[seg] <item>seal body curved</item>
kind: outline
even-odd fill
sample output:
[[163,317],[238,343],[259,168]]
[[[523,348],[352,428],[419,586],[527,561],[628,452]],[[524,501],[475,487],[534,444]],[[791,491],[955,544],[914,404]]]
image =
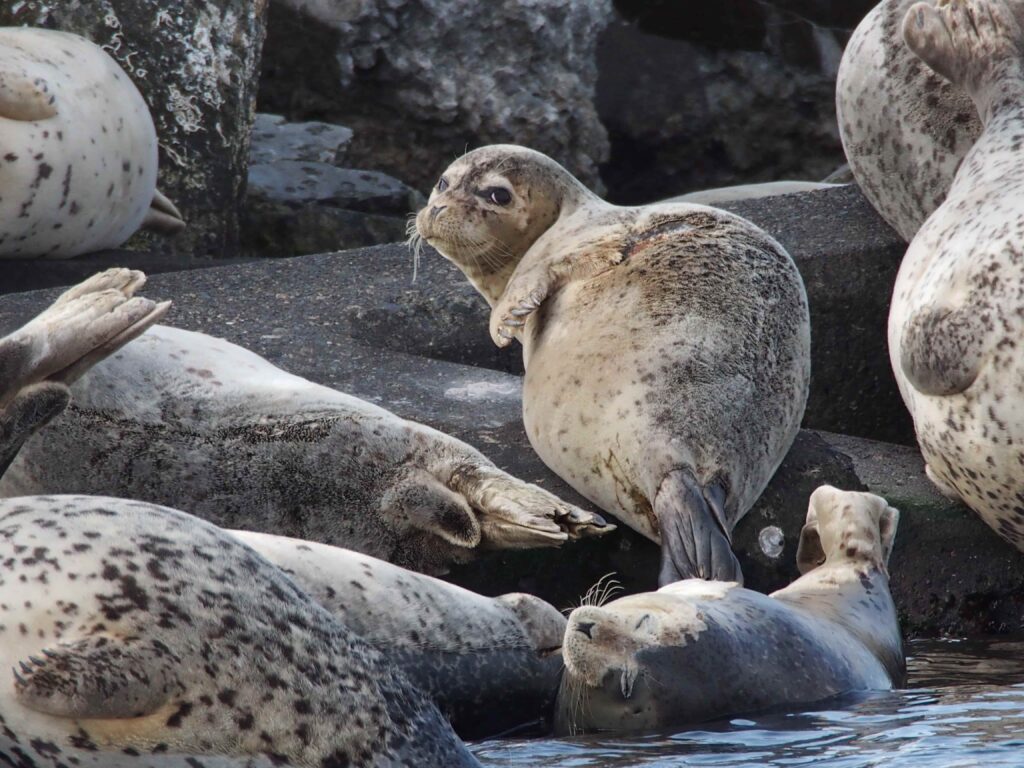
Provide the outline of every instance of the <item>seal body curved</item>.
[[[146,103],[125,72],[101,48],[74,34],[34,28],[0,28],[0,190],[0,258],[66,258],[123,244],[147,219],[156,194],[158,144],[154,125]],[[167,202],[166,222],[181,224],[175,209]]]
[[0,502],[0,551],[6,566],[0,578],[5,600],[0,612],[0,662],[6,672],[0,680],[0,717],[17,737],[74,749],[246,757],[276,756],[297,766],[386,765],[476,765],[436,708],[378,653],[345,628],[279,570],[230,535],[192,516],[141,502],[92,497],[55,496],[10,499]]

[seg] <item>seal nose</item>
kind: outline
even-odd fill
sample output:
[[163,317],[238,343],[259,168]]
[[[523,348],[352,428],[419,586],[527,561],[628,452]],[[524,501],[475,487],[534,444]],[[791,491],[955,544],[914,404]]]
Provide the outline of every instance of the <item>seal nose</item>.
[[576,631],[578,631],[586,635],[589,639],[593,639],[592,636],[592,629],[596,623],[593,622],[578,622],[575,626]]
[[432,224],[441,212],[448,207],[445,205],[433,207],[430,213],[430,220]]

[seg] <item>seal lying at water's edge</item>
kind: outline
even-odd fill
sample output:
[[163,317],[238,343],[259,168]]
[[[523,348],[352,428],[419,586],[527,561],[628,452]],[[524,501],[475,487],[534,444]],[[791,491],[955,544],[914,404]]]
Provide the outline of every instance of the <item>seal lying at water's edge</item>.
[[803,575],[787,587],[767,596],[732,583],[688,580],[669,585],[656,592],[625,597],[601,607],[582,607],[571,613],[564,645],[566,667],[556,712],[556,733],[598,730],[635,731],[682,725],[766,709],[819,701],[841,693],[890,688],[904,679],[905,667],[898,621],[889,591],[886,567],[898,521],[898,513],[877,496],[865,493],[842,492],[824,485],[812,494],[798,552],[798,565]]
[[608,529],[603,520],[503,472],[468,444],[371,404],[285,372],[245,349],[203,334],[158,325],[91,370],[74,385],[71,407],[27,443],[0,482],[0,497],[69,492],[119,496],[186,507],[193,513],[224,527],[263,531],[342,546],[418,570],[438,571],[471,558],[476,547],[515,548],[558,545],[571,538]]
[[174,510],[133,501],[92,497],[56,496],[0,500],[0,592],[0,714],[8,731],[23,740],[52,743],[54,753],[63,749],[276,757],[296,765],[329,768],[357,765],[476,766],[438,710],[390,664],[250,548],[214,526]]
[[531,444],[546,464],[583,495],[663,546],[661,584],[691,576],[740,579],[739,566],[728,541],[733,527],[757,499],[794,439],[807,401],[810,364],[810,337],[807,301],[799,273],[785,250],[762,230],[734,215],[704,206],[669,204],[624,209],[601,201],[552,159],[522,147],[499,145],[472,151],[448,167],[416,221],[417,233],[458,266],[491,305],[491,337],[503,347],[518,333],[525,351],[524,421]]
[[934,69],[970,95],[985,125],[980,138],[964,159],[946,199],[919,231],[907,252],[896,280],[889,319],[889,342],[893,369],[905,402],[914,419],[917,437],[931,479],[947,494],[963,501],[1002,537],[1024,551],[1024,411],[1024,360],[1020,348],[1024,332],[1024,244],[1024,165],[1020,153],[1024,124],[1024,30],[1013,14],[1018,4],[958,0],[935,8],[921,3],[908,10],[904,30],[908,46]]
[[305,592],[335,616],[341,624],[375,647],[440,708],[463,739],[479,739],[543,720],[549,728],[562,668],[560,650],[566,623],[565,617],[550,604],[527,594],[511,594],[490,598],[355,552],[301,540],[244,531],[228,531],[286,573]]
[[171,202],[157,191],[157,135],[146,103],[125,72],[99,47],[75,34],[32,28],[0,28],[0,190],[0,259],[33,257],[66,258],[123,244],[141,225],[170,233],[184,226],[179,213]]

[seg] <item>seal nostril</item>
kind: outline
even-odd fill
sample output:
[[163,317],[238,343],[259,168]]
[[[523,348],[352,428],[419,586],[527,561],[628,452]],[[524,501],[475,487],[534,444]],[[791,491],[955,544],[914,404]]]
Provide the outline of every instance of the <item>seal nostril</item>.
[[430,220],[433,222],[442,211],[448,207],[445,205],[443,206],[435,206],[431,211],[430,216]]
[[594,626],[594,622],[580,622],[575,625],[575,629],[580,632],[584,634],[589,638],[592,639],[592,629]]

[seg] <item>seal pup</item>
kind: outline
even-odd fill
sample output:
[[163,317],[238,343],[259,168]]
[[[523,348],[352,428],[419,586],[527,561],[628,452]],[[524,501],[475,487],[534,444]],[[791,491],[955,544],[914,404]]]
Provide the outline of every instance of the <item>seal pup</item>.
[[611,529],[602,519],[505,473],[468,444],[359,399],[284,372],[257,355],[219,338],[158,325],[84,375],[72,388],[73,405],[25,445],[0,483],[0,497],[69,492],[119,496],[186,508],[224,528],[242,528],[343,546],[416,570],[442,572],[450,563],[470,560],[478,548],[522,548],[560,545],[569,539]]
[[459,587],[361,554],[321,544],[243,530],[229,532],[278,567],[343,625],[377,649],[438,706],[462,739],[481,739],[543,721],[549,729],[562,671],[560,650],[567,619],[551,605],[531,595],[516,593],[489,598]]
[[838,72],[836,98],[838,124],[844,149],[857,183],[873,207],[908,243],[944,199],[960,164],[981,133],[981,121],[969,96],[931,69],[905,45],[901,29],[908,10],[917,0],[883,0],[863,19],[846,46]]
[[165,315],[171,302],[158,303],[133,295],[146,281],[142,272],[116,268],[96,275],[65,292],[45,311],[24,326],[0,339],[0,478],[4,474],[25,442],[33,434],[66,408],[70,399],[69,386],[93,365],[139,335]]
[[661,585],[690,576],[740,580],[740,567],[730,548],[731,530],[760,494],[795,438],[806,402],[810,368],[809,310],[801,277],[787,252],[773,238],[740,217],[702,205],[670,204],[625,208],[604,203],[551,158],[520,146],[496,145],[469,152],[446,169],[416,221],[416,234],[457,265],[492,306],[490,328],[494,342],[505,347],[515,335],[522,341],[525,367],[523,416],[530,442],[545,463],[584,496],[663,547]]
[[903,29],[909,49],[971,96],[985,125],[980,138],[964,159],[946,199],[922,227],[908,249],[896,281],[889,319],[890,359],[905,402],[913,418],[929,477],[948,495],[963,501],[1003,538],[1024,550],[1024,478],[1019,470],[1024,460],[1024,361],[1018,348],[1024,335],[1024,296],[1019,288],[1024,280],[1020,232],[1024,224],[1024,171],[1019,144],[1024,131],[1024,34],[1008,2],[958,1],[936,7],[918,3],[908,11]]
[[566,667],[556,711],[556,732],[562,734],[596,730],[632,731],[671,727],[772,708],[805,704],[849,692],[891,688],[905,677],[905,664],[896,612],[888,588],[887,564],[900,514],[880,497],[822,486],[812,494],[796,557],[802,577],[769,596],[727,582],[681,581],[654,592],[623,597],[602,607],[581,607],[570,615],[564,645]]
[[77,35],[45,29],[12,27],[0,28],[0,190],[0,258],[67,258],[120,245],[142,226],[171,234],[184,226],[180,213],[156,188],[158,157],[157,135],[148,107],[130,78],[102,48]]
[[187,514],[141,502],[96,497],[58,496],[0,500],[0,594],[0,712],[7,730],[23,740],[50,742],[58,749],[272,757],[300,766],[327,768],[404,765],[442,768],[477,765],[433,704],[376,651],[343,626],[279,570],[233,536]]

